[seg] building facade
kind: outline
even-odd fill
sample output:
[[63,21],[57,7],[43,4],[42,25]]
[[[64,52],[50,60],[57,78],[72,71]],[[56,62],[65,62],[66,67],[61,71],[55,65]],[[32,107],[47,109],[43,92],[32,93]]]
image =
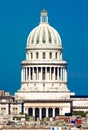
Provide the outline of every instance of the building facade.
[[0,96],[0,116],[1,114],[10,115],[16,115],[20,113],[21,111],[22,113],[22,101],[19,101],[15,100],[15,98],[11,96],[6,96],[2,95],[4,96]]

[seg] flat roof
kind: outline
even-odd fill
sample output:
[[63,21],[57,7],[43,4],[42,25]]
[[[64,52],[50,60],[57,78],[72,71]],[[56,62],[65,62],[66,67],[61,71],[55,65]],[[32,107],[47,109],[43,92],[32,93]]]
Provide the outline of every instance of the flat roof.
[[88,98],[88,95],[73,95],[75,96],[70,96],[70,98]]

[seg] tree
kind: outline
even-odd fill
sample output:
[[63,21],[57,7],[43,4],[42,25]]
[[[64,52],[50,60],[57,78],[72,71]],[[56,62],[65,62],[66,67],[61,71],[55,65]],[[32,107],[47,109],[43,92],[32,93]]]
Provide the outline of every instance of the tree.
[[85,117],[86,115],[87,114],[83,111],[73,111],[72,115],[80,115],[81,117]]

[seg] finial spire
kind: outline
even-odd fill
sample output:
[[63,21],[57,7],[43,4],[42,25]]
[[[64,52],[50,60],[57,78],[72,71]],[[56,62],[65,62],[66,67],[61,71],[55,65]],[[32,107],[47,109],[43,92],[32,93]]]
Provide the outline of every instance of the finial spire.
[[40,21],[42,23],[48,23],[48,13],[44,8],[41,12]]

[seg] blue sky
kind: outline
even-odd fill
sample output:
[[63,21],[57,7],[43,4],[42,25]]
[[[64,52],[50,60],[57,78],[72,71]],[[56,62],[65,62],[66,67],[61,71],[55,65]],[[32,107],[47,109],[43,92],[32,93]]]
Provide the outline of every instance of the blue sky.
[[33,28],[39,24],[41,10],[44,8],[48,11],[49,17],[49,21],[50,25],[54,27],[58,31],[60,35],[62,40],[63,50],[63,59],[65,59],[68,63],[68,87],[71,91],[76,93],[78,95],[88,95],[88,50],[88,0],[12,0],[1,0],[0,3],[0,89],[4,89],[6,91],[10,91],[12,95],[13,94],[20,88],[21,74],[21,61],[25,59],[25,52],[26,42],[28,35]]

